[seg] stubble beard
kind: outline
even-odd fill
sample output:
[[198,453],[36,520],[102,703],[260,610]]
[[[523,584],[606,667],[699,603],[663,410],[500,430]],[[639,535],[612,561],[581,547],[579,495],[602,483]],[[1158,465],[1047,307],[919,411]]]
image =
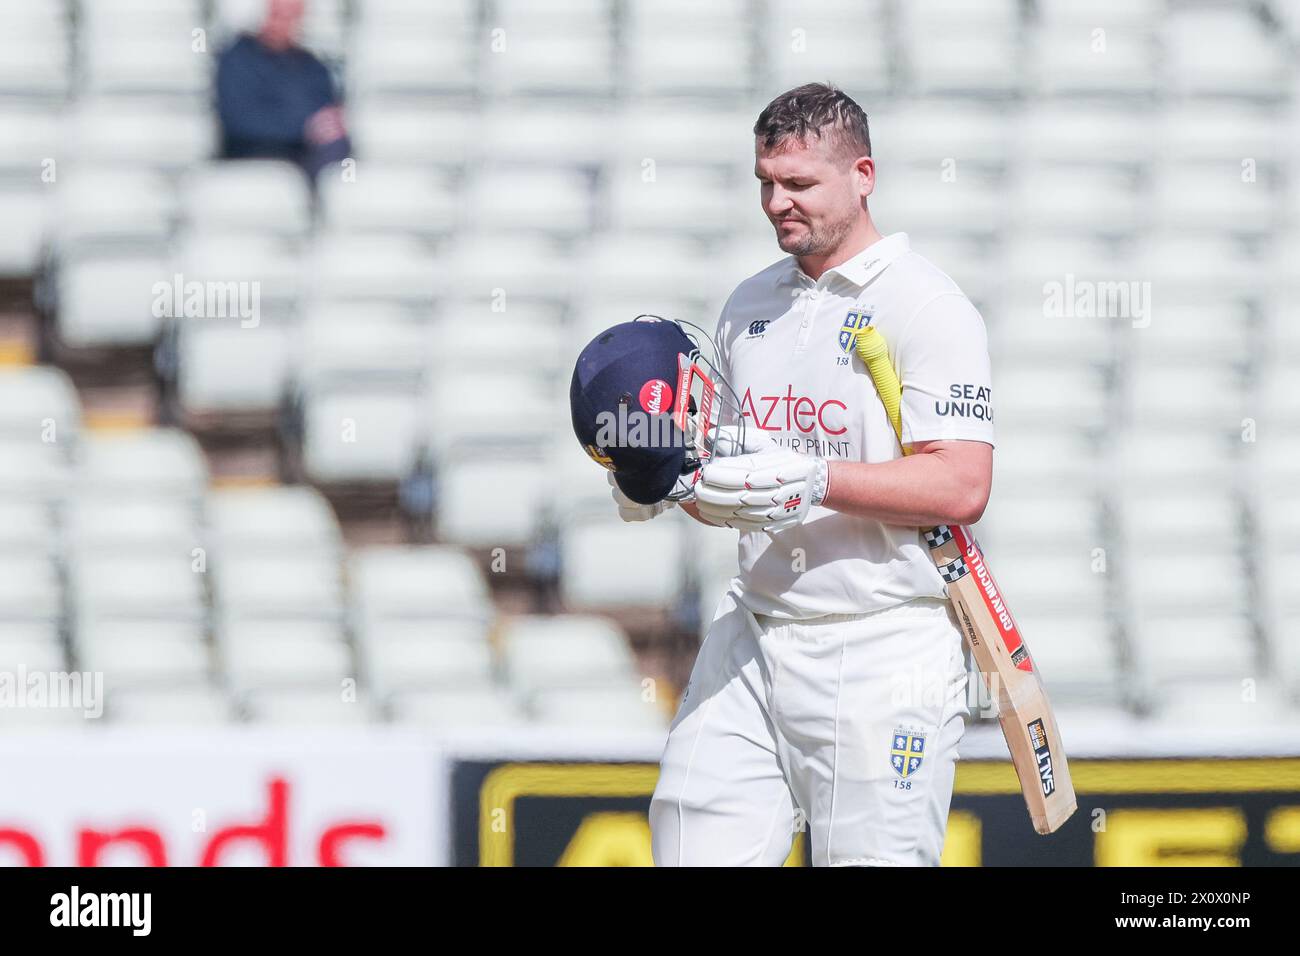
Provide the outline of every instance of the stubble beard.
[[778,231],[778,244],[783,251],[796,257],[823,256],[835,252],[852,230],[855,220],[855,215],[848,215],[840,219],[829,222],[820,228],[806,222],[807,232],[801,237],[780,238]]

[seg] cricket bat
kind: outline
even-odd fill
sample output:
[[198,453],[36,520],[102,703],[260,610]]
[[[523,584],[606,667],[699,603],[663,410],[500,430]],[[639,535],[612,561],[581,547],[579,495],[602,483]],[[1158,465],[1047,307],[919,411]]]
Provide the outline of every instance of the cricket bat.
[[[1048,697],[1028,649],[974,535],[968,527],[942,525],[922,532],[971,652],[991,695],[997,700],[999,720],[1035,831],[1041,834],[1053,833],[1074,813],[1077,803],[1061,738]],[[870,326],[858,331],[855,347],[873,379],[905,456],[911,449],[903,444],[901,428],[901,386],[888,355],[886,342],[874,327]]]

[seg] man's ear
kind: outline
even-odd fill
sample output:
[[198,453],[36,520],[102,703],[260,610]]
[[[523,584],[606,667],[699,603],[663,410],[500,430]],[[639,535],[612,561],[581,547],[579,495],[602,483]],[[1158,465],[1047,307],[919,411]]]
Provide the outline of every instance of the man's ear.
[[871,195],[875,186],[875,179],[874,160],[869,156],[862,156],[855,161],[855,168],[859,178],[859,185],[860,195],[864,198]]

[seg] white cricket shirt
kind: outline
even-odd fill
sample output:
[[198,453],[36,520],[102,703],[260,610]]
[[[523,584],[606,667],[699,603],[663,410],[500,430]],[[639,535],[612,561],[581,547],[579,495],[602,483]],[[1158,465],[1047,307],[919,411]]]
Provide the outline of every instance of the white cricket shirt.
[[[947,275],[911,249],[904,232],[884,237],[814,282],[789,255],[739,284],[721,311],[716,337],[722,371],[738,394],[748,427],[799,452],[839,460],[881,462],[901,457],[901,450],[868,372],[853,350],[853,330],[868,322],[882,332],[903,388],[902,419],[904,441],[973,440],[993,444],[990,368],[985,327],[977,310]],[[916,528],[891,525],[815,507],[802,524],[776,534],[741,533],[737,595],[752,612],[787,619],[870,612],[920,597],[944,597],[943,583]]]

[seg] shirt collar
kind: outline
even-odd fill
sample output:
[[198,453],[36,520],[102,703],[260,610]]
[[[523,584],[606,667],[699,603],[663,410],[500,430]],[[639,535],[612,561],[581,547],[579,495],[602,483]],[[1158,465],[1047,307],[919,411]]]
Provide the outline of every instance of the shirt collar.
[[[860,287],[865,285],[888,266],[892,261],[910,250],[910,242],[906,233],[898,232],[881,238],[841,264],[827,269],[823,275],[833,273]],[[817,284],[799,268],[797,260],[792,255],[788,272],[784,279],[787,284],[812,286]]]

